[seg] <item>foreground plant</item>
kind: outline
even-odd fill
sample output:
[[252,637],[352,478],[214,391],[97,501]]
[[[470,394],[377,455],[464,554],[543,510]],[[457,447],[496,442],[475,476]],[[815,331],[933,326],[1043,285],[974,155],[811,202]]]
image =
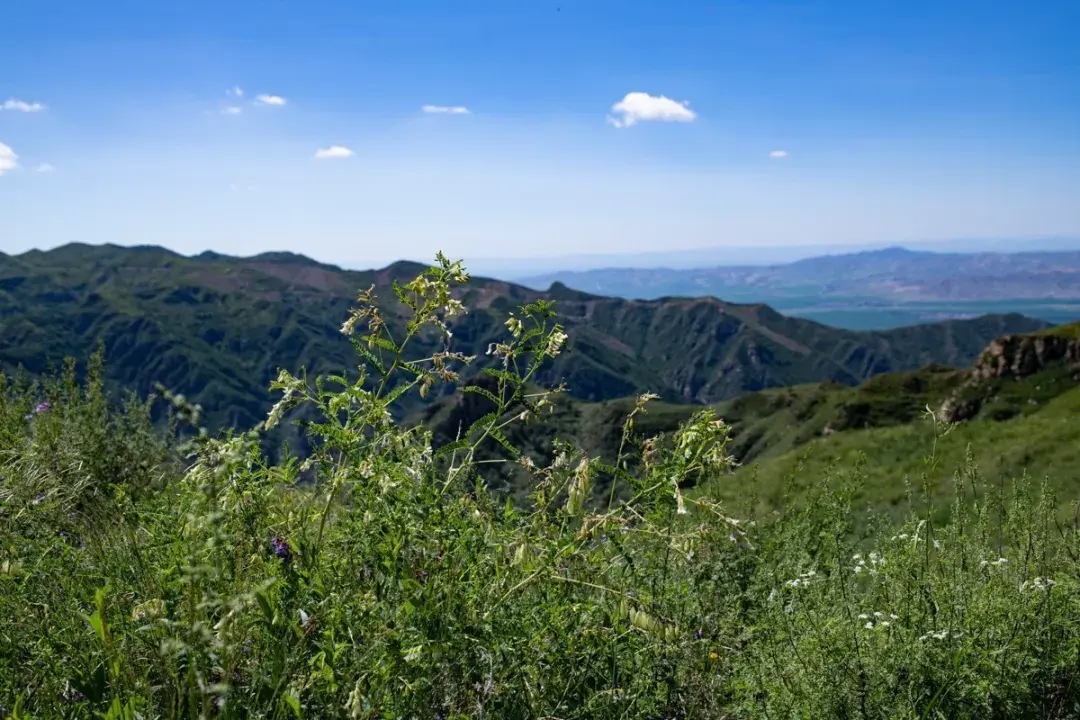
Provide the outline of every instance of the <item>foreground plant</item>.
[[[507,440],[508,425],[543,421],[559,389],[536,386],[540,369],[568,340],[549,302],[527,304],[507,320],[507,338],[479,359],[454,353],[451,318],[466,312],[453,291],[468,275],[440,254],[437,266],[394,291],[396,307],[410,316],[398,337],[370,289],[343,325],[362,362],[359,373],[309,380],[282,370],[273,386],[282,395],[261,428],[241,434],[197,434],[182,447],[183,473],[168,461],[170,446],[148,435],[149,415],[136,413],[139,444],[124,445],[99,428],[123,427],[87,414],[75,391],[54,392],[45,408],[27,380],[0,394],[0,474],[0,702],[13,717],[203,718],[986,717],[1071,717],[1077,708],[1077,529],[1052,527],[1053,498],[1003,497],[983,487],[973,466],[960,478],[951,525],[936,529],[925,515],[862,539],[851,537],[852,478],[824,481],[805,505],[774,517],[737,519],[708,497],[686,493],[691,485],[719,481],[731,466],[727,425],[704,410],[667,438],[636,438],[633,419],[648,408],[644,396],[628,419],[617,458],[591,458],[563,443],[550,458],[528,457]],[[407,392],[428,393],[441,382],[484,397],[493,409],[436,451],[426,430],[395,425],[391,407]],[[533,478],[527,504],[498,501],[482,484],[494,448]],[[270,465],[259,447],[260,434],[291,417],[304,418],[312,452]],[[112,459],[73,492],[66,490],[75,461],[50,466],[48,457],[89,457],[106,446]],[[172,397],[176,415],[197,424],[198,410]],[[420,337],[440,351],[418,357],[411,349]]]

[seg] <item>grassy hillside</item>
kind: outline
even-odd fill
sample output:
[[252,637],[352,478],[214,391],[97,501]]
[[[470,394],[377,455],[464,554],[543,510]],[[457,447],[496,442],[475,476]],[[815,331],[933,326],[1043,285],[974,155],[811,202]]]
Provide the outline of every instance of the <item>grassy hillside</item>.
[[[857,501],[869,506],[901,508],[910,485],[918,486],[927,469],[924,459],[936,427],[953,427],[936,444],[938,466],[930,472],[931,487],[940,498],[950,497],[954,471],[973,461],[985,477],[1010,481],[1027,473],[1036,483],[1045,477],[1062,497],[1075,497],[1080,476],[1080,322],[1041,332],[995,340],[970,372],[933,372],[936,383],[925,374],[917,392],[911,384],[919,374],[881,376],[857,390],[842,389],[833,395],[833,403],[847,397],[840,414],[847,417],[854,407],[870,406],[875,395],[881,402],[866,415],[871,421],[827,433],[814,432],[822,425],[820,417],[799,423],[781,413],[767,414],[761,421],[767,435],[796,439],[770,442],[761,453],[747,453],[743,466],[729,479],[703,490],[717,497],[745,497],[750,487],[770,508],[782,503],[784,495],[793,490],[796,497],[808,488],[803,484],[788,485],[789,478],[820,478],[832,470],[857,473],[865,480]],[[936,413],[937,418],[919,417],[918,409],[927,407]],[[763,403],[763,396],[735,401]]]
[[[346,271],[291,254],[276,253],[237,259],[209,253],[189,258],[159,248],[71,245],[53,250],[0,258],[0,363],[40,373],[70,355],[85,360],[99,342],[104,344],[110,382],[146,395],[158,382],[202,404],[211,427],[250,427],[263,419],[271,403],[266,389],[280,367],[320,374],[355,368],[354,350],[338,331],[359,290],[374,285],[390,331],[401,337],[405,323],[404,307],[395,297],[390,283],[412,279],[423,267],[408,262],[365,272]],[[707,298],[634,301],[588,295],[557,285],[545,293],[508,283],[478,278],[455,291],[470,312],[451,320],[454,350],[478,357],[473,370],[498,361],[485,353],[501,336],[507,315],[523,302],[552,299],[569,336],[569,349],[534,379],[545,384],[564,380],[573,399],[603,401],[650,391],[670,402],[705,404],[727,400],[748,391],[830,380],[851,387],[877,374],[918,368],[932,362],[965,367],[994,336],[1042,329],[1046,323],[1015,315],[989,316],[874,333],[849,332],[781,315],[765,305],[740,305]],[[443,348],[438,335],[423,332],[413,345],[418,358]],[[412,401],[402,412],[418,411],[422,404]]]

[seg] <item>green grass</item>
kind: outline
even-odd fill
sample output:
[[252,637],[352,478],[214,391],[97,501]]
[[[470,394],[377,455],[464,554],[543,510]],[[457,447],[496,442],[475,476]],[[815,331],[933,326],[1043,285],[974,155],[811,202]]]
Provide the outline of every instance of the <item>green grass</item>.
[[[1080,528],[1053,523],[1060,504],[1051,485],[997,484],[965,462],[960,483],[936,489],[900,518],[861,514],[868,489],[878,490],[876,468],[905,452],[925,467],[929,487],[967,428],[1014,438],[1038,430],[1051,442],[1051,419],[1065,420],[1080,402],[1076,392],[1065,392],[1043,411],[1004,422],[975,422],[953,429],[914,424],[838,433],[831,438],[877,437],[875,457],[853,475],[806,467],[796,477],[798,499],[764,513],[742,471],[732,472],[730,427],[702,408],[661,439],[646,437],[679,408],[608,404],[578,408],[582,413],[625,414],[616,455],[602,462],[554,439],[550,463],[514,443],[516,429],[570,412],[539,379],[544,365],[565,355],[566,336],[547,302],[526,304],[492,353],[501,362],[463,394],[492,404],[479,417],[461,402],[461,431],[434,451],[432,431],[397,424],[389,409],[402,392],[430,396],[443,383],[459,384],[469,358],[449,352],[414,361],[407,352],[412,338],[460,309],[446,290],[463,279],[459,266],[444,261],[402,291],[416,322],[402,338],[387,335],[378,306],[362,301],[352,314],[358,359],[368,378],[310,378],[281,371],[271,385],[279,400],[259,428],[214,435],[200,431],[182,443],[157,431],[145,403],[110,408],[97,359],[81,384],[72,368],[46,382],[0,377],[0,716],[13,718],[221,718],[492,718],[1071,718],[1080,713]],[[307,421],[311,455],[272,462],[260,450],[260,434],[298,417]],[[484,490],[482,468],[497,463],[521,467],[530,479],[527,501],[517,508]],[[162,392],[175,422],[199,426],[199,410],[181,398]],[[863,389],[892,408],[896,392],[943,373]],[[724,504],[682,492],[688,485],[740,494]],[[766,418],[759,398],[745,407],[746,417]],[[814,395],[804,388],[785,412]],[[947,523],[933,508],[950,507]]]
[[1080,340],[1080,321],[1052,327],[1036,333],[1042,335],[1051,335],[1074,340]]
[[[814,480],[835,471],[858,471],[864,480],[856,499],[857,503],[874,509],[891,508],[899,515],[905,511],[911,484],[918,488],[920,475],[925,471],[924,454],[934,432],[926,421],[896,426],[844,432],[825,438],[816,438],[794,450],[747,463],[728,478],[701,491],[707,495],[727,499],[744,496],[750,486],[768,508],[781,506],[793,473],[795,493],[805,492]],[[933,494],[947,498],[952,491],[953,474],[973,462],[983,476],[995,482],[1002,478],[1010,482],[1026,473],[1038,481],[1044,477],[1062,498],[1073,497],[1080,486],[1080,423],[1075,422],[1080,410],[1080,388],[1073,388],[1030,412],[1001,421],[982,419],[961,423],[937,444],[940,468],[930,479]],[[949,511],[947,504],[937,506],[940,513]],[[1069,505],[1063,505],[1062,512],[1069,513]]]

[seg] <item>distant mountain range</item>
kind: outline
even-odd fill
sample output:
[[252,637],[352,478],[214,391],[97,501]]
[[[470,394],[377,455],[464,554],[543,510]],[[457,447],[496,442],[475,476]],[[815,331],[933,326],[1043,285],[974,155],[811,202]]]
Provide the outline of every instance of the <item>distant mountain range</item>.
[[[391,324],[404,322],[388,284],[413,278],[424,266],[403,262],[378,270],[348,271],[284,252],[239,259],[211,253],[189,258],[157,247],[73,246],[0,257],[0,361],[7,370],[19,364],[36,374],[70,356],[85,360],[99,341],[104,343],[110,381],[146,395],[158,381],[203,405],[212,426],[251,427],[263,419],[272,399],[266,389],[279,367],[319,374],[355,368],[356,354],[338,329],[359,289],[374,285]],[[504,337],[506,314],[521,304],[539,298],[552,298],[569,335],[569,350],[546,370],[540,382],[566,381],[573,399],[602,402],[651,390],[672,403],[711,404],[751,391],[819,381],[856,385],[879,373],[915,369],[933,362],[966,367],[995,336],[1041,329],[1048,323],[1014,314],[922,325],[885,332],[852,332],[781,314],[766,305],[732,303],[706,297],[635,301],[583,293],[557,284],[543,292],[493,279],[475,278],[459,293],[469,312],[454,323],[454,348],[485,361],[488,344]],[[435,350],[421,342],[416,352]]]
[[904,302],[950,301],[971,302],[993,302],[1008,299],[1039,300],[1080,300],[1080,251],[995,253],[942,253],[910,250],[899,247],[847,254],[828,255],[768,266],[726,266],[693,269],[643,268],[618,268],[554,272],[517,279],[524,285],[542,290],[557,282],[582,291],[636,299],[671,297],[712,296],[736,300],[751,298],[768,302],[776,298],[816,296],[820,299]]
[[[764,266],[782,264],[828,255],[850,254],[880,250],[889,246],[878,243],[865,243],[778,245],[742,244],[726,242],[724,244],[690,249],[666,249],[661,242],[657,250],[632,252],[587,252],[559,255],[550,253],[529,257],[487,257],[471,258],[471,265],[478,274],[513,279],[555,273],[571,269],[580,271],[619,268],[649,269],[653,268],[696,269],[724,266]],[[961,238],[903,243],[903,247],[911,251],[939,253],[1010,253],[1020,249],[1030,252],[1070,252],[1080,250],[1080,237],[1028,237],[1024,238]]]

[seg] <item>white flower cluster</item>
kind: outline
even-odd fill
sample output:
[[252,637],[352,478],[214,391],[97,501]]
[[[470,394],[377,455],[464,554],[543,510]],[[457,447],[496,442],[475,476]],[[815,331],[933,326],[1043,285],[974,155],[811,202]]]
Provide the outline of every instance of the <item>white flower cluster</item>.
[[[910,539],[917,545],[919,541],[919,534],[926,521],[921,521],[915,531],[914,534],[902,533],[892,536],[893,542],[898,540],[903,541]],[[941,544],[937,539],[932,540],[935,549],[941,549]]]
[[921,641],[925,641],[931,639],[940,640],[944,640],[950,636],[954,637],[958,637],[962,635],[962,632],[958,631],[951,631],[947,629],[936,631],[932,631],[925,634],[918,639]]
[[809,586],[812,580],[816,575],[816,570],[810,570],[801,574],[796,578],[785,583],[789,587],[796,588]]
[[870,562],[863,558],[862,554],[855,554],[851,559],[856,563],[853,569],[856,574],[860,574],[865,571],[868,571],[870,575],[876,575],[881,568],[885,565],[885,559],[875,552],[871,552],[868,557]]
[[880,611],[876,611],[871,614],[859,614],[858,619],[865,622],[864,629],[871,630],[886,628],[890,626],[892,621],[898,620],[898,616],[894,614],[888,614],[889,620],[885,620],[886,614]]
[[1047,591],[1057,583],[1049,578],[1045,579],[1037,577],[1033,580],[1023,582],[1020,586],[1020,591],[1022,592],[1027,589],[1030,589],[1038,591]]
[[1000,557],[996,560],[992,561],[984,560],[980,562],[980,568],[984,568],[989,565],[1000,566],[1007,564],[1008,562],[1007,558],[1003,557]]

